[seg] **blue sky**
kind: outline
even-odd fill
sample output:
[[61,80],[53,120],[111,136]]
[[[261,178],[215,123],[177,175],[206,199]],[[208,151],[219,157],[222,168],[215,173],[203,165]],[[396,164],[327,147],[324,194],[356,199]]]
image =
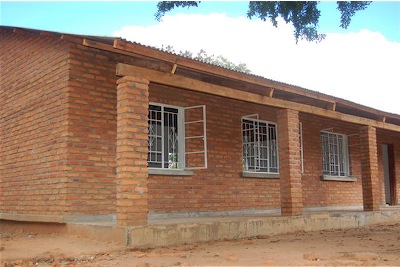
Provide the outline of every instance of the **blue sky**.
[[400,1],[384,2],[374,2],[365,10],[359,12],[353,17],[349,28],[345,30],[340,28],[340,15],[336,8],[336,2],[319,2],[321,12],[319,32],[327,34],[327,38],[319,44],[302,41],[296,44],[293,35],[293,27],[282,22],[275,28],[268,22],[263,22],[255,18],[251,20],[246,18],[248,2],[202,2],[198,8],[179,8],[168,13],[160,23],[154,18],[157,2],[77,2],[38,2],[2,1],[0,8],[0,24],[5,25],[69,33],[120,37],[146,45],[157,47],[164,45],[172,45],[176,51],[189,50],[196,54],[202,48],[210,54],[221,55],[236,63],[245,63],[252,73],[271,79],[300,86],[389,112],[400,114],[400,107],[397,96],[400,88]]
[[[1,1],[1,15],[0,20],[2,25],[8,25],[72,33],[77,33],[109,36],[116,30],[126,25],[139,25],[146,26],[158,23],[154,17],[157,2],[149,1],[99,2],[95,1],[83,2],[79,1],[65,2],[55,2],[49,1],[37,2]],[[374,31],[380,31],[390,41],[400,41],[400,0],[391,2],[373,2],[367,9],[356,14],[353,19],[348,31],[356,31],[363,28],[367,28]],[[248,2],[216,2],[210,1],[201,3],[198,8],[179,8],[169,13],[171,15],[182,12],[203,14],[223,12],[234,17],[246,15]],[[321,2],[319,5],[321,9],[320,28],[321,32],[345,32],[346,30],[340,28],[340,15],[336,8],[336,2]]]

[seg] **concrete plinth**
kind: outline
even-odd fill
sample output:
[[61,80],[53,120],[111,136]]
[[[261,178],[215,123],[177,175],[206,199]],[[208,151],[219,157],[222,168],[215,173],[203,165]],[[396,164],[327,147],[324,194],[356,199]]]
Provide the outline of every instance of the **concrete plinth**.
[[[109,222],[86,222],[53,223],[53,229],[48,222],[44,228],[47,233],[54,232],[77,235],[81,237],[102,241],[119,243],[131,247],[152,247],[200,242],[257,237],[264,237],[301,231],[311,231],[353,228],[381,223],[392,223],[400,221],[400,207],[386,210],[366,212],[337,212],[311,213],[299,216],[286,217],[274,216],[242,216],[199,218],[176,218],[155,220],[145,226],[118,226],[115,221]],[[22,227],[27,231],[35,229],[39,231],[38,223],[14,222],[13,227]],[[12,222],[1,220],[0,225],[3,230]]]
[[400,210],[396,211],[362,212],[312,214],[289,217],[244,217],[214,218],[208,222],[196,223],[197,222],[183,223],[161,224],[150,225],[145,227],[132,227],[128,229],[128,246],[161,246],[230,239],[230,240],[257,237],[263,237],[296,232],[301,231],[313,231],[333,229],[341,229],[352,228],[386,222],[398,222],[400,219]]

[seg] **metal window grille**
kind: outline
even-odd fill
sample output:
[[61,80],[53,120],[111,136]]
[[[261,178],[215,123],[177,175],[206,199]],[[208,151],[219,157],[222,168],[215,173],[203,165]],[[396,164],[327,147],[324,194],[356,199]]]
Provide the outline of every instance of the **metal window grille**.
[[182,154],[183,147],[181,139],[182,129],[181,109],[179,108],[162,105],[149,105],[148,121],[149,125],[148,158],[148,166],[151,168],[176,169],[183,169],[183,152]]
[[322,168],[323,174],[327,175],[336,176],[349,176],[350,174],[349,162],[348,143],[347,136],[345,135],[328,132],[321,132],[322,159]]
[[247,117],[242,117],[242,127],[243,149],[243,170],[249,172],[255,172],[278,173],[279,168],[278,163],[277,135],[276,124],[275,124]]

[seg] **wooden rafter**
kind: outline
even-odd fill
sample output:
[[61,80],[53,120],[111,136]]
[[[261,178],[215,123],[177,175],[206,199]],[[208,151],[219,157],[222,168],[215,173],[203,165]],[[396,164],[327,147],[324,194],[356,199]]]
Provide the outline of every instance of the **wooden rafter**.
[[177,67],[177,66],[176,62],[173,66],[172,71],[171,69],[171,74],[175,74]]
[[328,108],[334,111],[336,111],[336,102],[332,102],[332,104],[331,102]]
[[269,88],[269,91],[268,96],[272,98],[273,97],[274,89],[273,88]]

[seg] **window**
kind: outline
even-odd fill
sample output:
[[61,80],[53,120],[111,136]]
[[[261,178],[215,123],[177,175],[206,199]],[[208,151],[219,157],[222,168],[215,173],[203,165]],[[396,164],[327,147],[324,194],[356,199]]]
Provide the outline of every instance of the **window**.
[[250,172],[278,173],[278,161],[277,138],[277,128],[275,124],[247,117],[243,117],[242,120],[243,156],[243,172]]
[[163,105],[149,105],[149,126],[148,159],[148,164],[149,168],[176,169],[183,169],[183,153],[184,149],[182,136],[183,132],[182,117],[182,108],[174,107]]
[[185,175],[183,170],[202,169],[207,169],[207,149],[206,126],[206,109],[205,105],[189,107],[179,107],[152,103],[149,106],[148,119],[148,166],[151,170],[152,174],[169,174],[173,173],[177,175]]
[[324,175],[335,176],[350,176],[349,165],[348,141],[346,135],[339,134],[328,132],[323,131],[321,134],[322,158],[322,171]]

